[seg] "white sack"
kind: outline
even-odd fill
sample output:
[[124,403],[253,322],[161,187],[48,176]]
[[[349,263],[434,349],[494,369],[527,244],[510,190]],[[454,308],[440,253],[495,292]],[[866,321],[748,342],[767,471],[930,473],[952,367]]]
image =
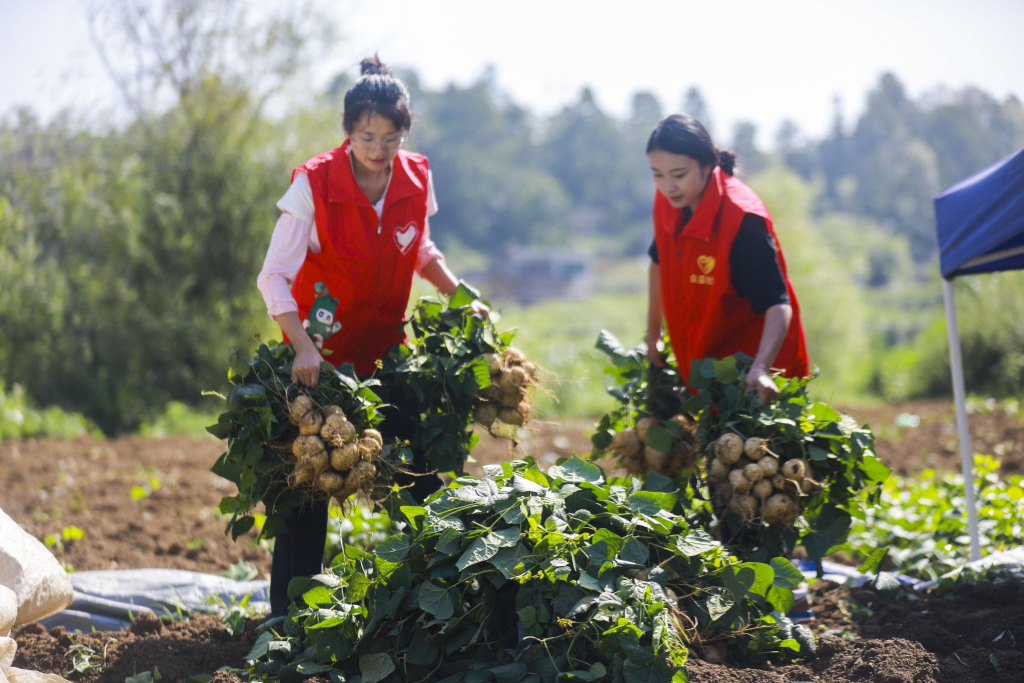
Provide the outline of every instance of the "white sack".
[[[8,683],[70,683],[68,680],[56,674],[44,673],[33,671],[24,670],[12,667],[7,671]],[[1,678],[0,683],[4,683]]]
[[17,618],[17,596],[12,589],[0,584],[0,637],[4,637],[9,636]]
[[13,590],[18,600],[16,625],[29,623],[62,610],[72,603],[73,589],[67,573],[48,549],[37,539],[26,532],[0,509],[0,584]]
[[8,637],[0,637],[0,683],[69,683],[66,679],[58,675],[21,669],[11,666],[17,649],[15,641]]
[[12,665],[16,653],[17,647],[16,643],[11,637],[0,637],[0,672],[6,673]]

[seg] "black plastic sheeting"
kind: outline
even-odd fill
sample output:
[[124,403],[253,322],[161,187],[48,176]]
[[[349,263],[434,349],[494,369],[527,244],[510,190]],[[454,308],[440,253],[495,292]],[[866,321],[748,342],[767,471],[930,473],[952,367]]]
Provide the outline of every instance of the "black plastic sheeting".
[[[134,616],[147,611],[161,617],[179,618],[194,612],[222,613],[243,603],[246,613],[257,614],[269,613],[269,581],[240,581],[203,573],[165,569],[136,569],[103,571],[77,571],[70,574],[74,592],[73,601],[69,608],[39,621],[47,630],[61,625],[69,631],[87,632],[98,631],[120,631],[129,626]],[[954,576],[965,569],[982,570],[996,566],[1024,577],[1024,548],[1016,548],[990,554],[977,561],[968,563],[946,576]],[[824,578],[841,584],[859,585],[874,578],[847,566],[825,561],[823,565]],[[930,589],[936,582],[926,582],[901,575],[895,575],[899,582],[920,590]],[[813,562],[796,561],[796,566],[810,579],[816,572]]]

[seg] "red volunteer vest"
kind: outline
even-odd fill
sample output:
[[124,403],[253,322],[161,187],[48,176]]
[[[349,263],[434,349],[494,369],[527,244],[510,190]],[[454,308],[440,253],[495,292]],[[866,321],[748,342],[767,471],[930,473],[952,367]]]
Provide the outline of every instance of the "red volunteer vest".
[[709,357],[722,358],[740,352],[755,357],[763,329],[764,315],[756,314],[747,300],[738,295],[731,283],[730,253],[744,213],[753,213],[764,218],[775,245],[779,264],[788,292],[793,314],[784,342],[772,366],[788,377],[809,375],[809,363],[797,299],[788,275],[784,258],[773,229],[770,215],[758,196],[744,184],[716,167],[693,215],[682,230],[678,230],[681,210],[673,207],[659,190],[656,194],[653,213],[659,264],[663,310],[673,351],[683,376],[689,376],[692,361]]
[[405,341],[404,322],[418,250],[425,224],[428,201],[428,162],[425,156],[400,150],[393,160],[390,180],[380,220],[366,195],[356,183],[349,155],[349,143],[347,139],[342,146],[314,157],[292,172],[305,172],[311,185],[321,253],[308,252],[292,286],[301,319],[306,320],[317,294],[315,290],[317,283],[324,283],[332,298],[338,300],[333,320],[342,326],[325,340],[323,348],[330,351],[324,358],[336,366],[350,361],[360,377],[373,373],[375,363],[391,347]]

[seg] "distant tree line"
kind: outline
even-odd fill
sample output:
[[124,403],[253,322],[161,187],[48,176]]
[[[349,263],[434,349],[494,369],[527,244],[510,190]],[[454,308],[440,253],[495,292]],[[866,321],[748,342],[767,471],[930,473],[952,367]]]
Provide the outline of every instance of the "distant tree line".
[[[669,113],[655,95],[643,91],[634,95],[628,116],[620,121],[601,110],[589,88],[583,88],[576,101],[541,121],[500,93],[489,70],[475,84],[432,92],[421,89],[414,73],[408,74],[420,118],[411,143],[430,156],[437,179],[439,200],[445,209],[441,239],[455,238],[474,248],[491,248],[508,234],[516,239],[573,241],[581,232],[612,236],[627,248],[645,247],[653,192],[643,148],[654,124]],[[783,164],[820,190],[813,208],[814,216],[841,212],[875,221],[888,233],[909,238],[915,262],[927,263],[936,256],[932,199],[939,191],[1024,146],[1024,107],[1016,97],[1000,101],[976,88],[933,92],[914,102],[894,74],[883,74],[868,97],[859,120],[848,126],[837,111],[830,133],[822,140],[808,140],[791,120],[777,130],[774,150],[758,149],[756,124],[741,120],[728,135],[716,134],[719,146],[737,151],[743,177],[751,177],[773,165]],[[700,90],[691,87],[682,99],[682,110],[713,123]]]
[[[341,141],[338,115],[348,76],[341,75],[323,95],[271,117],[267,97],[301,70],[300,57],[315,37],[313,29],[287,17],[246,29],[233,14],[171,22],[142,0],[113,3],[103,35],[118,36],[146,58],[131,64],[108,58],[132,116],[128,122],[110,126],[72,110],[46,123],[28,110],[0,113],[0,347],[0,382],[21,385],[36,402],[81,411],[111,435],[129,430],[173,400],[195,403],[201,391],[221,384],[228,348],[247,345],[268,320],[254,285],[291,167]],[[471,85],[426,89],[413,70],[401,74],[410,86],[417,117],[409,145],[430,156],[440,206],[435,237],[442,246],[499,255],[506,244],[585,246],[609,256],[640,256],[650,241],[651,182],[643,149],[649,131],[668,111],[652,93],[637,92],[623,120],[604,112],[586,87],[570,105],[541,119],[500,91],[490,70]],[[1014,97],[1001,102],[976,88],[935,92],[913,101],[894,74],[885,74],[868,94],[863,114],[849,125],[838,116],[824,140],[808,140],[792,122],[781,127],[772,150],[758,149],[756,126],[744,121],[717,142],[736,151],[746,179],[777,190],[780,205],[799,195],[801,235],[847,253],[836,261],[845,279],[883,296],[910,278],[920,282],[936,259],[932,197],[943,188],[1024,145],[1024,106]],[[904,305],[877,332],[878,351],[911,341],[927,322],[912,322]],[[710,122],[701,92],[692,87],[681,96],[681,108]],[[224,58],[231,52],[263,56],[266,65],[231,71]],[[188,51],[156,49],[156,37],[171,26]],[[201,12],[197,4],[168,0],[162,6]],[[914,386],[902,393],[935,391],[935,386]]]

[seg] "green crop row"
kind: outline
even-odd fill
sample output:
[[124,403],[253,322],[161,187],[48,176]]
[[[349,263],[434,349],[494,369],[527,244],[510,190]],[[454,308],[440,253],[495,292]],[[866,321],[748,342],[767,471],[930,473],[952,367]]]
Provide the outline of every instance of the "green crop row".
[[[848,539],[849,548],[861,559],[870,555],[875,548],[889,547],[890,569],[921,579],[935,579],[970,561],[970,545],[963,475],[953,472],[940,473],[930,469],[909,477],[892,477],[884,483],[881,504],[867,510],[864,518],[853,522]],[[1018,546],[1024,533],[1024,477],[1016,476],[1001,477],[998,472],[999,463],[990,456],[976,455],[974,459],[974,478],[978,508],[980,544],[983,556]]]
[[[884,483],[881,504],[867,510],[864,519],[855,519],[850,530],[847,549],[856,561],[865,560],[876,548],[889,547],[887,569],[928,581],[951,571],[971,560],[962,474],[926,470],[914,476],[901,477],[894,474]],[[998,462],[990,456],[977,455],[974,462],[979,510],[980,541],[983,556],[1018,546],[1024,534],[1024,477],[1016,476],[1003,477],[998,474]],[[345,516],[333,515],[328,556],[332,557],[340,551],[342,542],[369,552],[388,535],[398,531],[386,513],[359,506]]]

